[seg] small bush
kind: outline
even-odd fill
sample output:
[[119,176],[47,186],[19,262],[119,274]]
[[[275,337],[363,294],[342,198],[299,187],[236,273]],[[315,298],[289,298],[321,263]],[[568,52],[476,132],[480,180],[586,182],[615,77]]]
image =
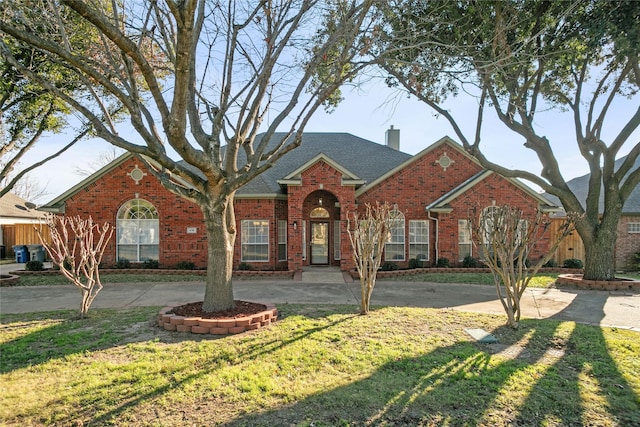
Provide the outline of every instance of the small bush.
[[478,259],[474,257],[469,255],[464,258],[462,262],[462,266],[466,268],[473,268],[478,267],[479,263]]
[[44,267],[42,262],[37,260],[30,260],[32,261],[28,261],[25,265],[26,270],[29,271],[43,271]]
[[399,269],[399,266],[395,263],[387,261],[381,264],[380,269],[382,271],[394,271]]
[[450,267],[450,263],[448,258],[444,257],[441,257],[440,259],[439,257],[436,263],[436,267],[446,267],[446,268]]
[[180,270],[194,270],[195,268],[195,263],[190,261],[181,261],[177,263],[176,268]]
[[119,259],[116,264],[116,268],[121,269],[127,269],[131,268],[131,264],[129,260],[127,259]]
[[147,259],[143,261],[142,268],[147,269],[158,269],[159,267],[159,261],[157,260],[151,259]]
[[248,271],[253,269],[253,268],[250,264],[243,262],[241,262],[238,267],[238,270]]
[[550,260],[546,262],[542,267],[553,268],[558,266],[558,264],[554,259],[550,259]]
[[583,268],[583,264],[581,260],[579,259],[565,259],[563,262],[563,267],[566,268],[575,268],[579,269]]
[[414,259],[410,259],[408,265],[409,269],[423,268],[423,260],[421,260],[413,258]]

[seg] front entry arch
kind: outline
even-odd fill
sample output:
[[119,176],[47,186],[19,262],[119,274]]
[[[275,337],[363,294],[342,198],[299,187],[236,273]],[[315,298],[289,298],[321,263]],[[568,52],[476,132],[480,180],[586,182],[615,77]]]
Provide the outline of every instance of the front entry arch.
[[340,229],[339,225],[340,211],[339,205],[335,196],[326,190],[321,190],[311,193],[305,200],[303,210],[303,222],[305,226],[303,229],[303,244],[306,247],[303,253],[304,264],[321,266],[326,265],[334,265],[341,260],[335,258],[341,252],[334,246],[340,244],[340,238],[336,234],[336,229],[339,234]]

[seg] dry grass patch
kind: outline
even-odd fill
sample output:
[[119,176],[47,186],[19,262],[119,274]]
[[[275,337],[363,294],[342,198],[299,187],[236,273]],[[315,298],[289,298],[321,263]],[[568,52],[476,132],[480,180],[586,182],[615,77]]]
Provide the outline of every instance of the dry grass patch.
[[[357,316],[353,306],[280,305],[280,320],[268,329],[223,338],[166,332],[152,326],[157,307],[125,310],[94,310],[86,320],[73,320],[74,311],[3,316],[0,326],[1,375],[0,418],[8,425],[176,426],[193,425],[263,426],[283,425],[314,426],[540,425],[557,426],[586,424],[615,426],[640,425],[640,342],[638,333],[555,321],[524,320],[518,332],[504,327],[504,317],[420,308],[376,308],[369,316]],[[463,330],[467,328],[483,328],[498,337],[499,345],[476,344]]]

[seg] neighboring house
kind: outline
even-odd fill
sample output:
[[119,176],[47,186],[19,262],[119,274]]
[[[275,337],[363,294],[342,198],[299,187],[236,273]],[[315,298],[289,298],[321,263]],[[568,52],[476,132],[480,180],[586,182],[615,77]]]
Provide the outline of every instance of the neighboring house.
[[13,193],[7,193],[0,198],[0,256],[7,257],[13,254],[12,246],[19,245],[39,244],[40,242],[35,231],[34,224],[38,224],[44,215],[43,213],[37,210],[35,205],[26,201]]
[[[640,186],[636,186],[624,204],[621,217],[617,229],[617,240],[615,250],[616,269],[623,270],[630,268],[633,255],[640,252]],[[570,258],[581,259],[584,263],[584,247],[581,239],[576,231],[570,236],[560,246],[557,253],[556,260],[561,263],[565,259]],[[568,181],[567,184],[584,207],[588,195],[590,174],[586,174]],[[546,198],[561,207],[559,199],[553,195],[545,194]],[[599,212],[603,212],[604,202],[604,194],[601,193],[599,204]],[[615,169],[617,170],[626,158],[626,156],[615,161]],[[640,158],[638,158],[631,170],[640,169]]]
[[[411,259],[421,259],[425,265],[435,265],[439,258],[447,258],[451,265],[456,265],[469,255],[476,256],[471,244],[468,221],[473,212],[496,205],[509,204],[532,214],[538,207],[549,211],[555,208],[546,199],[518,181],[506,178],[485,170],[455,142],[445,137],[414,156],[399,151],[399,130],[391,128],[386,133],[387,145],[381,145],[347,133],[304,133],[302,145],[285,155],[278,163],[236,193],[235,212],[238,231],[234,257],[234,268],[245,262],[255,269],[299,270],[308,265],[333,265],[345,270],[353,269],[352,251],[347,233],[347,221],[356,210],[363,211],[366,204],[386,202],[398,210],[398,220],[385,247],[384,260],[406,267]],[[207,253],[206,236],[202,213],[197,206],[168,192],[135,155],[125,154],[43,207],[47,211],[68,215],[92,216],[99,223],[106,221],[116,225],[117,233],[103,259],[104,264],[113,264],[122,259],[138,262],[148,259],[158,259],[161,266],[171,267],[182,261],[192,261],[200,268],[206,265]],[[530,258],[539,258],[542,253],[531,253]],[[546,249],[543,243],[538,248],[541,252]],[[276,134],[273,138],[284,138],[283,134]]]

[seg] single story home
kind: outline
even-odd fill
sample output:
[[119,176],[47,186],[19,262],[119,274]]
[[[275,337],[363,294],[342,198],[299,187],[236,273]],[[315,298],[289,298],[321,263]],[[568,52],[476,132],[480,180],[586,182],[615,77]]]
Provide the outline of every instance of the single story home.
[[[301,146],[288,153],[273,167],[239,190],[235,200],[235,212],[238,230],[234,258],[234,269],[244,264],[258,270],[299,270],[308,265],[332,265],[348,271],[353,268],[352,250],[347,233],[347,220],[356,211],[362,212],[366,204],[388,202],[397,212],[397,220],[385,248],[384,259],[406,268],[412,258],[430,266],[445,258],[451,266],[460,263],[468,256],[477,256],[471,241],[469,221],[473,212],[494,206],[507,204],[532,214],[537,209],[552,211],[557,208],[545,198],[517,180],[509,179],[482,168],[477,161],[450,138],[444,137],[414,156],[400,151],[399,130],[392,127],[386,133],[386,144],[382,145],[347,133],[305,133]],[[73,216],[92,216],[97,223],[112,222],[117,231],[103,259],[105,265],[114,264],[121,259],[138,262],[154,258],[162,267],[171,267],[182,261],[193,262],[198,267],[206,266],[207,248],[203,215],[198,206],[167,191],[136,155],[126,153],[41,208],[46,211]],[[539,258],[549,242],[543,242],[529,258]],[[274,134],[274,139],[283,138],[285,134]]]
[[[623,206],[620,220],[617,227],[617,238],[615,252],[616,269],[620,271],[636,269],[637,261],[633,255],[640,252],[640,186],[636,186],[627,199]],[[584,262],[585,258],[583,242],[577,232],[573,234],[563,241],[556,254],[556,260],[560,263],[564,260],[570,258],[579,259]],[[566,182],[568,186],[574,193],[584,208],[589,188],[590,174],[586,174]],[[560,206],[560,201],[553,195],[545,194],[545,198]],[[599,212],[602,213],[604,209],[604,195],[601,191],[599,203]],[[626,156],[616,160],[614,167],[617,170],[625,160]],[[637,170],[640,166],[640,156],[631,170]],[[561,218],[565,215],[563,210],[553,215]]]

